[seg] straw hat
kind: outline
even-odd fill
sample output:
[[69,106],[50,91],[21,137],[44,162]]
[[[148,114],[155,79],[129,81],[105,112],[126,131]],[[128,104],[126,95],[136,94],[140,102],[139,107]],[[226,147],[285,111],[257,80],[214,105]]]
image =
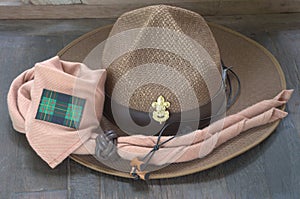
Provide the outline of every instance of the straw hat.
[[[283,73],[276,59],[262,46],[250,39],[227,28],[211,23],[207,24],[201,16],[193,12],[180,8],[162,5],[157,5],[139,9],[126,13],[120,17],[114,25],[99,28],[76,39],[57,54],[64,60],[82,62],[93,68],[105,67],[107,71],[107,78],[105,87],[106,96],[101,126],[102,130],[112,130],[119,136],[141,133],[148,135],[156,135],[165,123],[171,125],[163,133],[167,135],[185,134],[202,127],[226,115],[235,113],[262,100],[272,98],[286,87]],[[244,152],[258,144],[270,135],[280,121],[276,121],[250,130],[221,145],[206,157],[186,162],[170,164],[151,173],[151,178],[170,178],[189,174],[207,169],[232,158]],[[109,164],[99,161],[93,156],[70,155],[72,159],[92,169],[117,176],[130,177],[129,173],[111,168]],[[105,44],[101,47],[103,55],[99,62],[99,46],[106,40]],[[228,86],[228,78],[230,82],[230,90]],[[133,120],[136,125],[130,125]],[[121,164],[118,159],[115,164]]]

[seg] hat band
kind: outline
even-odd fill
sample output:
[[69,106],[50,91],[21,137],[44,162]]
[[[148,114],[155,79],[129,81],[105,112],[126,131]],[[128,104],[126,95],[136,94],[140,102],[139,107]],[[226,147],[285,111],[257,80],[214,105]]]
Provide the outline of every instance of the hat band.
[[[190,161],[198,158],[202,158],[208,155],[216,148],[222,144],[244,132],[255,127],[261,126],[276,121],[285,117],[287,112],[280,110],[288,101],[292,94],[293,90],[283,90],[278,95],[271,99],[261,101],[232,115],[227,116],[223,119],[219,120],[205,128],[194,131],[182,136],[166,136],[162,135],[164,131],[165,125],[160,132],[158,136],[134,135],[117,137],[117,135],[113,130],[105,131],[95,139],[95,154],[97,159],[109,162],[114,162],[116,158],[120,158],[131,161],[132,169],[130,173],[132,177],[146,179],[149,174],[147,169],[149,165],[153,166],[160,166],[172,163],[177,163]],[[171,157],[165,155],[169,153]]]
[[[203,128],[211,123],[212,119],[215,121],[222,118],[227,109],[229,109],[236,100],[240,92],[240,81],[236,73],[225,65],[221,60],[222,66],[222,82],[221,86],[211,101],[203,105],[198,108],[182,112],[170,113],[168,120],[163,124],[168,126],[164,130],[164,135],[174,135],[177,131],[181,135],[188,133],[194,130]],[[151,113],[137,110],[129,107],[124,106],[118,103],[114,100],[106,92],[105,97],[105,103],[103,113],[106,118],[111,122],[117,125],[116,119],[118,122],[118,126],[126,128],[122,130],[131,134],[140,134],[140,129],[133,126],[129,127],[128,124],[128,120],[133,120],[136,125],[141,126],[146,126],[150,124],[153,120]],[[235,95],[232,95],[232,80],[227,72],[229,71],[231,73],[232,77],[237,84],[237,90],[235,91]],[[222,91],[226,88],[226,98]],[[216,106],[216,109],[212,110],[212,106]],[[128,118],[128,110],[131,117],[132,118]],[[183,114],[185,116],[183,121],[181,119]],[[225,108],[224,106],[224,101],[227,101]],[[113,115],[112,106],[115,112]],[[156,134],[159,132],[154,132],[152,133]],[[196,120],[195,118],[200,118]]]
[[[97,129],[101,116],[104,97],[104,86],[106,74],[106,70],[90,70],[84,65],[80,63],[61,61],[58,56],[37,64],[34,67],[24,72],[13,81],[7,97],[8,108],[14,129],[25,134],[30,144],[37,154],[53,168],[63,161],[69,154],[94,154],[98,158],[110,162],[114,153],[125,162],[131,161],[132,171],[132,176],[144,177],[148,164],[161,166],[170,163],[185,162],[204,157],[217,147],[248,129],[270,123],[285,117],[287,113],[277,108],[285,104],[291,96],[293,90],[284,90],[272,99],[264,100],[241,111],[216,122],[208,127],[194,131],[183,136],[163,136],[161,131],[159,136],[134,135],[117,137],[112,131],[106,132]],[[58,123],[52,119],[46,122],[40,113],[44,110],[51,111],[51,100],[56,100],[57,104],[52,106],[58,115],[66,101],[79,106],[78,100],[83,102],[82,117],[78,115],[81,121],[75,128],[66,127],[65,123]],[[87,92],[73,94],[75,84],[77,89]],[[216,129],[212,126],[222,122],[222,129]],[[95,107],[97,107],[98,115],[90,114]],[[43,97],[47,98],[47,107],[42,106],[44,102]],[[91,88],[96,88],[96,95]],[[63,109],[67,112],[74,109]],[[141,167],[140,163],[144,163],[145,167]],[[67,113],[63,117],[69,117]],[[179,155],[174,159],[173,155]],[[93,119],[97,121],[92,124]],[[52,94],[56,95],[55,99]]]

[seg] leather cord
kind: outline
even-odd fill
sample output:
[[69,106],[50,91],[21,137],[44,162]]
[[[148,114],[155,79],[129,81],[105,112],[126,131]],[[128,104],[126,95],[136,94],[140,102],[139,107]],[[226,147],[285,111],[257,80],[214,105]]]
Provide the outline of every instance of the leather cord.
[[[226,89],[228,89],[227,109],[231,107],[236,100],[238,96],[240,93],[240,81],[236,73],[229,67],[225,66],[225,64],[221,60],[222,66],[222,78]],[[149,163],[149,162],[155,153],[164,144],[175,138],[176,136],[171,137],[167,140],[161,143],[160,142],[161,137],[166,129],[172,123],[169,123],[164,125],[164,126],[159,133],[157,139],[156,143],[151,151],[144,156],[141,160],[143,163],[143,169],[145,169]],[[235,94],[232,98],[232,87],[231,80],[228,74],[228,71],[235,77],[238,85],[237,86],[237,90]],[[134,178],[135,179],[140,179],[139,175],[135,172],[138,168],[133,168],[131,174]],[[210,118],[217,116],[215,115],[216,116],[211,116]],[[228,82],[228,85],[226,85],[226,82]],[[203,119],[207,119],[209,118],[205,118]]]
[[[164,135],[174,135],[174,132],[178,131],[180,122],[184,122],[186,124],[191,123],[185,126],[196,126],[197,129],[202,128],[206,126],[210,123],[212,119],[216,119],[224,114],[231,106],[236,100],[240,92],[240,81],[238,77],[230,67],[225,66],[222,60],[222,85],[217,93],[210,102],[196,109],[179,113],[171,113],[169,119],[164,123],[169,127],[165,131]],[[104,107],[103,114],[108,120],[116,125],[115,119],[119,120],[119,126],[126,126],[126,131],[132,134],[136,134],[140,133],[139,130],[133,127],[128,127],[128,119],[132,120],[139,126],[145,126],[151,122],[152,118],[150,117],[150,113],[146,112],[138,111],[121,105],[116,102],[106,93],[105,96],[105,103]],[[237,83],[237,90],[233,96],[232,81],[229,73],[233,76]],[[224,98],[222,95],[222,90],[225,89],[227,102],[226,108],[222,108],[224,104],[223,105]],[[217,105],[215,113],[212,113],[211,108],[212,104]],[[113,115],[112,107],[119,112]],[[197,115],[200,115],[200,119],[195,120],[192,118],[198,117]],[[185,120],[181,120],[181,115],[185,115]],[[128,108],[131,118],[128,118]],[[198,121],[198,125],[194,124]],[[187,129],[187,131],[191,131],[191,129]]]
[[[226,66],[221,59],[222,69],[222,83],[223,89],[225,87],[227,99],[226,109],[228,109],[233,105],[240,93],[240,81],[237,75],[231,68]],[[151,151],[142,158],[140,162],[142,162],[143,167],[132,166],[132,170],[130,174],[132,175],[134,179],[140,179],[139,173],[145,169],[149,163],[149,162],[155,153],[163,145],[178,136],[186,133],[180,133],[171,137],[167,140],[161,143],[160,142],[161,137],[166,131],[170,126],[176,123],[183,123],[196,122],[199,120],[179,121],[175,121],[169,122],[164,124],[163,128],[159,131],[156,143]],[[111,131],[110,131],[99,137],[98,141],[100,144],[100,138],[106,140],[106,142],[112,141],[115,145],[116,137],[116,133]],[[213,118],[222,116],[225,113],[222,111],[214,115],[205,117],[200,119],[200,121],[209,121]],[[108,156],[102,157],[103,153],[101,149],[106,150],[102,143],[101,147],[97,147],[97,151],[96,155],[98,158],[105,159],[109,158]],[[233,91],[232,80],[229,73],[234,77],[237,83],[237,92],[236,90],[233,96]],[[111,113],[111,109],[107,110],[103,113],[111,122],[115,123],[112,115],[107,112],[108,111]],[[111,103],[111,100],[107,94],[105,95],[110,103]],[[106,154],[113,154],[115,153],[106,152]],[[106,134],[109,135],[107,139],[105,138]],[[110,106],[111,104],[107,104]]]

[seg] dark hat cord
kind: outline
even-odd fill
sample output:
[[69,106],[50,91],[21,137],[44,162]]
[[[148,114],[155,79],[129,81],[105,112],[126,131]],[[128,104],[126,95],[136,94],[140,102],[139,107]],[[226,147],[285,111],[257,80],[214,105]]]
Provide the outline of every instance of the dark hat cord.
[[[188,120],[190,121],[175,121],[170,123],[166,123],[160,131],[158,135],[156,143],[153,147],[152,150],[147,153],[141,160],[135,159],[135,162],[132,161],[131,165],[132,167],[130,174],[134,179],[141,179],[141,178],[145,180],[149,179],[149,173],[145,171],[149,163],[155,152],[159,150],[161,146],[170,141],[176,137],[176,134],[163,142],[160,143],[161,137],[166,129],[171,125],[175,123],[186,122],[195,122],[200,120]],[[234,103],[237,99],[240,93],[240,81],[237,74],[232,70],[232,67],[227,67],[221,59],[222,69],[222,81],[225,88],[227,97],[227,101],[226,108],[229,109]],[[105,143],[113,143],[113,145],[116,145],[116,140],[117,134],[111,130],[105,132],[96,138],[96,157],[103,160],[107,160],[109,157],[106,155],[103,158],[103,150],[107,151],[107,147],[102,140],[105,140]],[[237,82],[237,90],[233,96],[232,84],[231,79],[228,73],[231,73]],[[223,115],[225,111],[221,111],[223,112],[204,118],[200,119],[201,120],[206,120],[214,118]],[[116,147],[111,147],[113,152],[105,153],[105,154],[116,154]],[[105,136],[109,134],[111,136]]]

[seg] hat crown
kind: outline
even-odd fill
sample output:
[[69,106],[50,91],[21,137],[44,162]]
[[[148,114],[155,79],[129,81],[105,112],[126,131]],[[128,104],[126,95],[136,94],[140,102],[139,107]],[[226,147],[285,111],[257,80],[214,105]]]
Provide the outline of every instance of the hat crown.
[[170,103],[169,112],[180,112],[194,109],[210,102],[212,96],[214,96],[220,88],[221,84],[220,72],[221,72],[220,54],[215,40],[206,22],[199,14],[180,8],[163,5],[157,6],[151,6],[135,10],[124,14],[118,18],[111,31],[110,37],[121,37],[117,44],[113,42],[105,47],[104,54],[119,54],[112,51],[112,46],[126,49],[126,51],[111,62],[107,67],[107,72],[106,91],[108,95],[113,97],[114,101],[122,105],[139,111],[148,112],[152,103],[156,101],[159,96],[163,96]]

